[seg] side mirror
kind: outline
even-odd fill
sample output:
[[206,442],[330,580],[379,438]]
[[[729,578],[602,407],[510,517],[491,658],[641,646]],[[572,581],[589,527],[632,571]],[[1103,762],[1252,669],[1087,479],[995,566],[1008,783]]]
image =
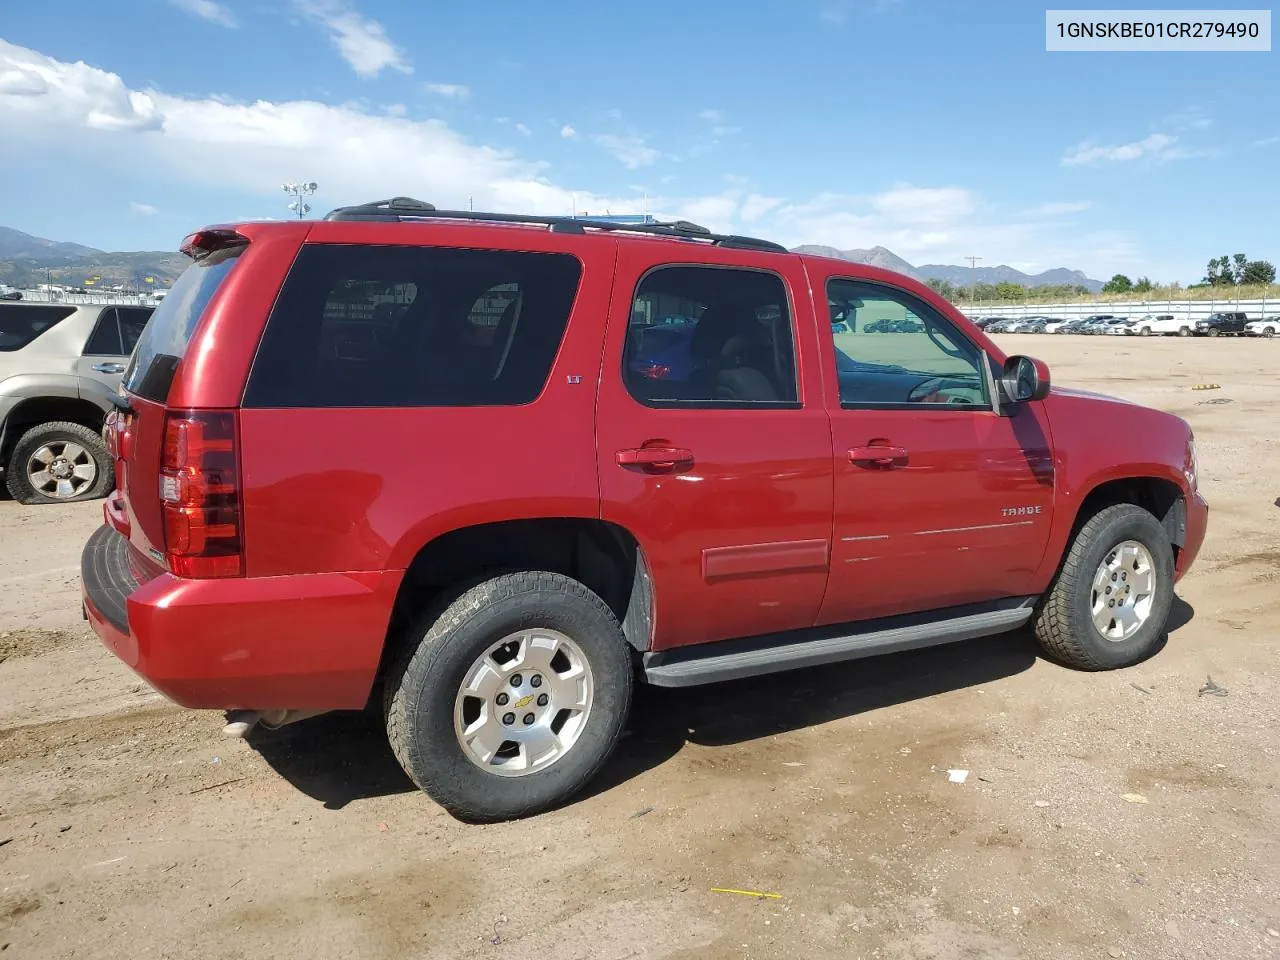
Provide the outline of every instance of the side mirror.
[[1008,358],[1003,367],[999,382],[999,388],[1004,402],[1013,404],[1044,399],[1049,394],[1051,385],[1048,366],[1042,361],[1029,357],[1016,355]]

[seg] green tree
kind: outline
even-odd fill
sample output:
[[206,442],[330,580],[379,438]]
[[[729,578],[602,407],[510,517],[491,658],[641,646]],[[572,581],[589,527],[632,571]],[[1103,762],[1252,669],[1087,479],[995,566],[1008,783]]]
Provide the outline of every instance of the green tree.
[[1232,261],[1233,261],[1230,273],[1235,283],[1239,284],[1243,283],[1244,272],[1248,262],[1245,254],[1238,253],[1233,256]]
[[995,295],[998,299],[1005,300],[1016,300],[1025,299],[1026,295],[1026,288],[1022,285],[1010,282],[1001,282],[995,285]]
[[1260,260],[1247,262],[1241,272],[1240,282],[1246,284],[1270,284],[1275,282],[1276,276],[1276,269],[1274,265],[1267,261]]
[[957,299],[957,293],[956,289],[952,283],[944,279],[938,278],[930,278],[925,281],[927,286],[942,297],[948,300],[953,301]]
[[1230,258],[1225,256],[1211,259],[1208,264],[1204,282],[1211,286],[1219,286],[1232,285],[1235,281],[1231,271]]
[[1149,293],[1155,286],[1148,277],[1144,276],[1138,279],[1132,286],[1132,291],[1138,293]]
[[1103,293],[1125,293],[1130,291],[1133,287],[1133,283],[1130,278],[1123,274],[1115,274],[1103,287]]

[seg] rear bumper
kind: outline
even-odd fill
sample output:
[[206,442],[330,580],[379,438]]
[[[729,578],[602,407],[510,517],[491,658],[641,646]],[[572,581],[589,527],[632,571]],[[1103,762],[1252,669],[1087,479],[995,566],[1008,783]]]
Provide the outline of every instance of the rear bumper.
[[166,573],[143,581],[131,566],[129,541],[106,525],[91,536],[82,553],[82,595],[86,617],[103,644],[156,689],[180,705],[191,708],[271,710],[284,709],[360,709],[365,706],[375,678],[401,576],[400,571],[314,574],[282,577],[185,580]]
[[1175,582],[1179,581],[1188,571],[1194,563],[1202,546],[1207,530],[1209,508],[1207,503],[1197,491],[1186,502],[1186,530],[1182,548],[1179,552],[1175,573]]

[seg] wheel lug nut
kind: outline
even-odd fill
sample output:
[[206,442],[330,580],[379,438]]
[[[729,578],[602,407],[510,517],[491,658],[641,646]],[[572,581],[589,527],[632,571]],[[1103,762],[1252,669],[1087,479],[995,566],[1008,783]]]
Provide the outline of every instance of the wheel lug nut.
[[496,701],[497,705],[501,706],[505,706],[509,701],[509,696],[505,692],[497,694]]
[[508,726],[512,725],[515,721],[515,717],[514,713],[509,712],[503,715],[502,720],[503,724]]
[[513,675],[510,679],[510,685],[514,687],[519,687],[522,683],[523,679],[521,675],[517,673]]
[[534,674],[530,679],[530,685],[535,688],[540,687],[542,683],[542,679],[540,675]]
[[1109,607],[1114,607],[1116,602],[1114,599],[1113,599],[1108,602]]
[[1106,586],[1106,594],[1110,595],[1112,592],[1112,587],[1108,586],[1107,588]]
[[1118,580],[1119,578],[1117,574],[1113,573],[1111,576],[1111,580],[1114,582]]
[[540,694],[537,699],[537,705],[541,707],[545,707],[548,703],[549,699],[547,694]]
[[524,716],[523,721],[526,726],[534,723],[535,717],[533,713],[528,713]]

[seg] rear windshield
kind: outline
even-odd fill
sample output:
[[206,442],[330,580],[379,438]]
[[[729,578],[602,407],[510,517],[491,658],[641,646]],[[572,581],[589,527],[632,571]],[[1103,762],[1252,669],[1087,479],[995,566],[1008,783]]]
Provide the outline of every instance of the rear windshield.
[[60,321],[71,315],[75,311],[74,307],[36,305],[32,304],[0,304],[0,351],[11,352],[22,348]]
[[139,338],[123,382],[125,389],[139,397],[164,403],[178,362],[183,356],[202,313],[244,249],[243,244],[216,251],[189,266],[174,284],[164,299],[151,316]]
[[323,407],[516,405],[534,401],[545,385],[567,325],[581,274],[580,262],[566,254],[416,247],[314,244],[303,246],[269,318],[250,376],[244,399],[245,407]]

